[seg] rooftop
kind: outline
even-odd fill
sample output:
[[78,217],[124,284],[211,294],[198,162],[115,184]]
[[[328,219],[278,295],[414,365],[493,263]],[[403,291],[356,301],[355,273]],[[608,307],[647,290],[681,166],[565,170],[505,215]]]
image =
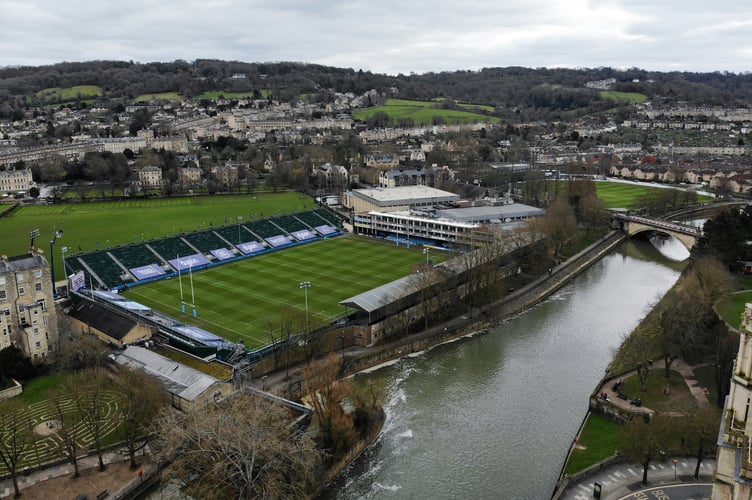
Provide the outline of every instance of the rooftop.
[[380,204],[408,204],[413,200],[430,200],[437,203],[451,201],[458,201],[460,196],[453,193],[422,185],[414,186],[402,186],[390,188],[379,189],[375,188],[367,189],[356,189],[351,192],[362,198],[369,198]]

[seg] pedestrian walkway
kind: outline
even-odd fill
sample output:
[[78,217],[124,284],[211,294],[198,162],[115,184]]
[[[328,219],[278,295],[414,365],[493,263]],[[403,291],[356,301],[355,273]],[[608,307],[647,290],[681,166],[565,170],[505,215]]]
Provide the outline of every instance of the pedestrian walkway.
[[[680,458],[674,464],[673,459],[667,458],[662,461],[656,461],[649,466],[648,477],[648,485],[642,485],[642,479],[643,469],[641,465],[627,464],[617,464],[605,468],[598,473],[577,484],[571,484],[559,499],[564,500],[589,500],[594,498],[594,489],[597,482],[601,486],[601,500],[617,500],[625,497],[634,498],[659,498],[653,495],[647,496],[633,495],[642,490],[653,489],[658,486],[665,486],[681,484],[696,484],[699,491],[709,491],[715,469],[716,463],[714,459],[707,459],[702,461],[698,479],[694,478],[696,459]],[[672,496],[668,494],[660,498],[687,498],[686,496]],[[709,498],[709,494],[703,494],[693,498]]]
[[[681,375],[691,394],[697,402],[699,408],[706,408],[710,407],[710,403],[707,397],[707,392],[699,383],[694,373],[694,367],[689,365],[682,359],[676,359],[671,366],[671,370],[675,371]],[[652,409],[643,406],[639,407],[632,405],[629,400],[619,399],[619,391],[613,389],[614,379],[609,379],[602,384],[598,389],[597,393],[600,395],[605,394],[612,405],[635,414],[654,413]],[[660,369],[664,369],[665,363],[661,360],[652,364],[651,370]],[[623,380],[637,375],[636,370],[633,370],[620,377]],[[706,366],[703,364],[696,367]]]
[[[67,462],[39,469],[33,469],[28,476],[20,473],[18,477],[19,488],[23,494],[23,489],[35,484],[51,479],[64,476],[68,476],[72,477],[74,473],[73,465]],[[78,459],[79,471],[99,467],[98,458],[95,454]],[[0,498],[12,497],[14,494],[14,489],[11,477],[0,480]],[[118,452],[105,452],[102,457],[106,465],[123,461],[128,458]]]

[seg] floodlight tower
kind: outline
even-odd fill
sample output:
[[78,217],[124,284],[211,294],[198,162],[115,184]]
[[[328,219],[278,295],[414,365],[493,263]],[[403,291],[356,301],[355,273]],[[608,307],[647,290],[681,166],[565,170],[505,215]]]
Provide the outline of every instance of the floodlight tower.
[[55,233],[53,238],[50,242],[50,256],[49,254],[51,269],[51,276],[53,296],[57,299],[58,295],[55,283],[54,251],[53,253],[55,243],[62,235],[64,230],[57,230]]
[[305,281],[300,283],[299,287],[304,290],[305,298],[305,314],[306,312],[305,321],[305,333],[308,333],[309,318],[308,309],[308,300],[307,295],[308,295],[307,291],[312,285],[310,281]]

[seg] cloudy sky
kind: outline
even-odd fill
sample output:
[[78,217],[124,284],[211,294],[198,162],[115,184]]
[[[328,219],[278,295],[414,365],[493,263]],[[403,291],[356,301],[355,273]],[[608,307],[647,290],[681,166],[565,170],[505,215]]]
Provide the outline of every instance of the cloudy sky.
[[62,61],[123,60],[143,62],[210,58],[251,62],[300,61],[393,74],[450,70],[471,70],[496,66],[555,67],[637,67],[656,70],[752,72],[752,0],[322,0],[0,0],[0,65],[43,65]]

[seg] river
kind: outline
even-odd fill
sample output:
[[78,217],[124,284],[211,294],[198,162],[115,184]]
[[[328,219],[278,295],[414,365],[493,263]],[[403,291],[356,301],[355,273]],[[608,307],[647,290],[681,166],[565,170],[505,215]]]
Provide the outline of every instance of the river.
[[622,340],[678,278],[683,264],[669,258],[680,259],[688,254],[674,239],[664,243],[661,251],[646,241],[629,241],[619,247],[542,304],[495,327],[487,332],[438,347],[355,378],[357,384],[377,386],[382,391],[387,417],[381,437],[334,484],[325,497],[340,499],[380,498],[449,499],[550,499],[571,443],[588,409],[588,399]]

